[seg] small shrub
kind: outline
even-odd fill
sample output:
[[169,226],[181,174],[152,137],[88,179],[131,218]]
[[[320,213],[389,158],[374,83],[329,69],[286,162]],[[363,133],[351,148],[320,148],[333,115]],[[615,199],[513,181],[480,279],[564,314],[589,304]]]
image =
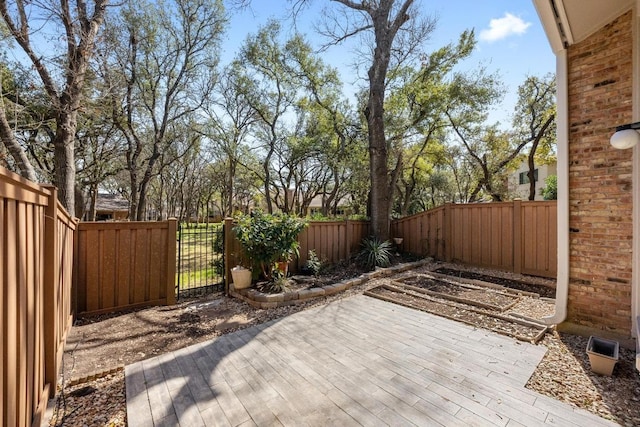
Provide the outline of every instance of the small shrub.
[[221,256],[219,256],[211,263],[214,271],[215,276],[223,276],[224,272],[224,258]]
[[318,257],[314,250],[309,250],[308,255],[308,259],[306,263],[306,267],[309,272],[315,276],[318,276],[322,268],[322,261]]
[[370,217],[366,215],[362,214],[353,214],[348,216],[348,219],[352,221],[366,221],[370,220]]
[[388,267],[390,264],[393,251],[393,246],[391,242],[387,241],[381,241],[375,237],[370,237],[363,240],[361,244],[362,248],[358,256],[359,260],[366,268],[373,269],[376,267]]
[[218,254],[222,254],[224,251],[224,237],[223,233],[219,230],[216,230],[214,234],[213,233],[212,246],[213,252]]
[[541,194],[545,200],[557,200],[557,175],[549,175],[545,180],[545,187],[541,189]]

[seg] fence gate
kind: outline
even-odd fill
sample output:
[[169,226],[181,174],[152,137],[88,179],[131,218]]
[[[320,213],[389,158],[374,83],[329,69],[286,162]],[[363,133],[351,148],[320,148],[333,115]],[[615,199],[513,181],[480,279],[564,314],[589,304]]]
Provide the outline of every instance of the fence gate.
[[224,228],[222,223],[207,223],[203,224],[181,223],[178,228],[177,247],[177,276],[176,281],[178,298],[193,297],[215,292],[224,292]]

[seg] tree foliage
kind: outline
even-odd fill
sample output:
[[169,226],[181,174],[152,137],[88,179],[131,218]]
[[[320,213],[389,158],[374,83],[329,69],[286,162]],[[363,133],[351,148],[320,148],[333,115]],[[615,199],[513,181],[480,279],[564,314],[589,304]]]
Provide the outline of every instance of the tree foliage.
[[[63,2],[0,1],[6,51],[18,49],[25,60],[12,63],[5,58],[0,69],[0,161],[30,179],[55,182],[65,204],[92,219],[99,191],[118,192],[130,201],[129,219],[165,218],[174,215],[185,221],[230,215],[260,207],[267,211],[305,215],[316,202],[322,216],[337,214],[347,202],[350,214],[370,214],[374,233],[381,242],[389,238],[389,217],[411,214],[446,203],[506,199],[512,196],[506,183],[515,166],[527,158],[531,183],[530,198],[538,191],[532,178],[536,165],[555,161],[555,84],[553,76],[530,76],[520,85],[511,123],[489,123],[490,112],[502,102],[505,89],[497,74],[488,74],[482,66],[460,72],[476,46],[474,31],[466,31],[450,43],[428,52],[426,42],[436,27],[436,20],[419,11],[414,0],[327,1],[316,26],[324,44],[318,47],[296,31],[287,31],[284,23],[271,21],[248,36],[230,63],[220,70],[218,60],[229,13],[251,7],[249,0],[231,1],[226,12],[221,0],[126,0],[107,8],[106,0]],[[352,99],[348,99],[339,72],[324,61],[323,51],[355,38],[354,74],[365,81]],[[294,0],[292,17],[300,16],[312,0]],[[49,51],[36,51],[45,44]],[[45,24],[34,27],[35,19]]]
[[[88,3],[84,0],[51,2],[34,2],[23,0],[0,0],[0,14],[8,32],[27,57],[39,79],[46,95],[46,99],[55,119],[55,134],[51,142],[54,154],[54,184],[58,186],[60,200],[69,212],[75,212],[76,172],[75,155],[75,135],[79,113],[83,103],[85,84],[90,62],[94,54],[94,49],[97,36],[105,17],[108,0],[94,0]],[[0,104],[0,135],[5,146],[12,154],[21,171],[29,177],[32,173],[25,162],[27,157],[19,155],[15,136],[11,139],[11,132],[7,127],[6,114],[3,104]],[[46,44],[33,38],[43,34],[33,33],[32,28],[54,29]]]
[[[107,29],[102,54],[102,73],[111,88],[111,115],[114,123],[126,140],[125,157],[129,180],[130,219],[143,220],[145,211],[147,193],[151,180],[168,164],[183,156],[200,141],[197,132],[199,118],[197,113],[203,106],[207,96],[213,89],[217,77],[216,70],[219,43],[226,17],[220,0],[172,0],[168,1],[129,1],[112,20]],[[185,150],[171,150],[176,141],[180,141]]]

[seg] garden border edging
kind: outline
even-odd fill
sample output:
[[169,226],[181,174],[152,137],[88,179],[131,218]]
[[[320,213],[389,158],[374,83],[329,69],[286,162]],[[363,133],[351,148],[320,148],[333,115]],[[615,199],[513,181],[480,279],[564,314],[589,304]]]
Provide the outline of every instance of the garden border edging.
[[229,288],[229,295],[239,299],[251,305],[252,307],[266,309],[305,303],[315,298],[333,295],[349,289],[353,286],[362,284],[374,279],[389,276],[423,266],[434,260],[429,257],[419,261],[400,264],[391,267],[383,268],[378,268],[371,272],[363,274],[357,277],[345,280],[334,284],[297,291],[273,294],[264,293],[259,291],[254,288],[235,290],[232,284]]

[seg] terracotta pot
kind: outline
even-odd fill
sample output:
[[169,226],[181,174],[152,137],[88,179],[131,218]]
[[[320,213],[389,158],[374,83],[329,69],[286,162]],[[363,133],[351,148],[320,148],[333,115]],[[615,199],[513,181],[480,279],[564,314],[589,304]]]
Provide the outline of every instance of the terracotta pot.
[[286,277],[288,273],[289,262],[287,261],[278,261],[276,264],[276,268],[283,273],[284,276]]

